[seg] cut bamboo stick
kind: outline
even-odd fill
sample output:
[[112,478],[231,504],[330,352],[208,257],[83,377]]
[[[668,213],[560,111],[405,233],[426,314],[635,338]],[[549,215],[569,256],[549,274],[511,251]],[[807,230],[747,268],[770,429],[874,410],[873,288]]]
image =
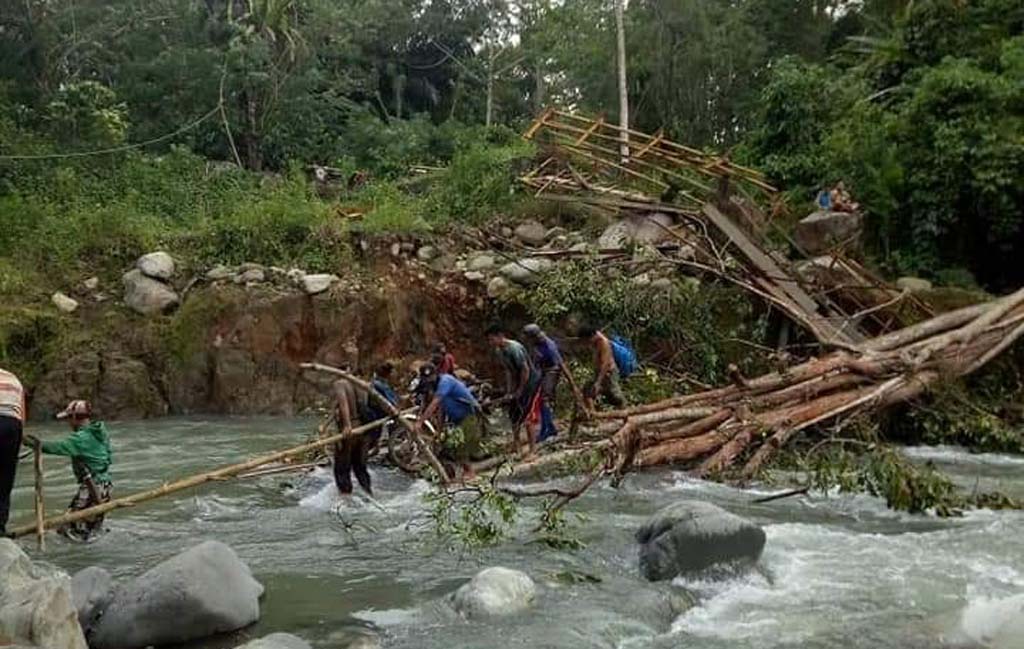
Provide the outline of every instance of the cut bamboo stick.
[[45,505],[43,489],[44,484],[43,463],[43,457],[40,439],[35,439],[33,446],[34,458],[35,480],[35,529],[37,540],[37,547],[40,552],[45,551],[45,528],[44,524],[45,516]]
[[[390,421],[393,417],[387,417],[354,429],[347,435],[343,433],[334,435],[286,449],[257,457],[244,462],[223,467],[165,484],[158,487],[119,498],[85,509],[67,513],[43,521],[44,530],[83,520],[118,509],[131,507],[161,497],[210,482],[232,478],[261,466],[303,454],[311,450],[326,447],[352,435],[361,435],[376,429]],[[34,523],[14,528],[9,533],[15,538],[33,533],[38,525]],[[415,412],[416,408],[409,408],[402,413]]]

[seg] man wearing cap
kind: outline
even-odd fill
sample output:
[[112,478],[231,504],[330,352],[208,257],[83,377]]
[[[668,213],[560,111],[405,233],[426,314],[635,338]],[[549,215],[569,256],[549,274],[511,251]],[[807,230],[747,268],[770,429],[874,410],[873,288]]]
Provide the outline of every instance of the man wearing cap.
[[554,421],[553,410],[558,385],[563,369],[563,360],[557,345],[537,324],[532,323],[523,328],[524,336],[533,348],[534,353],[533,358],[535,365],[541,373],[540,391],[542,400],[541,409],[541,428],[537,441],[543,441],[558,434]]
[[10,495],[13,488],[22,439],[25,410],[24,390],[19,380],[13,373],[0,369],[0,537],[5,536],[10,509]]
[[[69,403],[63,411],[57,414],[57,418],[66,420],[73,433],[62,441],[43,441],[40,448],[44,454],[65,456],[71,459],[72,467],[79,486],[76,494],[70,503],[69,511],[79,511],[111,500],[112,484],[110,472],[112,457],[109,435],[104,423],[93,419],[91,406],[88,401],[76,400]],[[70,538],[85,541],[102,528],[104,516],[98,515],[85,520],[74,522],[62,527],[59,531]]]
[[464,479],[472,476],[472,470],[469,463],[480,453],[484,427],[484,419],[481,407],[467,386],[461,381],[451,374],[438,374],[437,369],[434,365],[427,363],[420,367],[418,389],[426,398],[428,404],[418,417],[416,424],[417,430],[421,433],[425,422],[431,420],[434,415],[440,412],[446,425],[446,439],[445,450],[450,457],[462,467]]

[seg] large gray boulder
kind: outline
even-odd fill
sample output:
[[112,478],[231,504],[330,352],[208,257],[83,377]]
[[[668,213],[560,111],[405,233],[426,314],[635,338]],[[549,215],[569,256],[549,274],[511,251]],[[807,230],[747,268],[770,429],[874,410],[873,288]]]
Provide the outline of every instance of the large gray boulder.
[[549,271],[553,268],[554,264],[551,260],[543,258],[523,258],[505,265],[500,268],[499,273],[510,282],[521,285],[527,285],[539,282],[543,274]]
[[72,600],[70,579],[65,573],[55,570],[48,570],[33,564],[26,554],[10,539],[0,539],[0,638],[14,643],[35,646],[45,649],[87,649],[85,638],[78,621],[78,616]]
[[836,247],[853,248],[859,247],[864,227],[863,217],[858,213],[823,211],[814,212],[800,221],[794,229],[794,239],[803,251],[811,255],[823,255]]
[[145,254],[136,261],[136,268],[148,277],[160,280],[168,280],[173,277],[175,270],[175,264],[173,259],[168,253],[161,251]]
[[73,602],[78,614],[79,623],[84,630],[88,631],[110,601],[113,595],[113,583],[111,575],[104,569],[97,567],[88,567],[74,574],[71,579],[71,588]]
[[307,642],[296,636],[286,633],[274,633],[251,641],[236,648],[237,649],[313,649]]
[[467,618],[479,618],[513,614],[529,608],[535,598],[536,586],[529,576],[519,571],[501,567],[491,567],[481,571],[469,582],[460,587],[451,597],[451,602],[456,611]]
[[116,588],[112,599],[91,631],[90,638],[92,649],[134,649],[154,645],[175,644],[243,628],[257,621],[260,615],[259,600],[264,588],[253,577],[249,569],[227,545],[216,541],[206,541],[159,564],[135,579]]
[[675,237],[665,228],[670,228],[675,224],[674,220],[670,215],[662,213],[650,213],[629,216],[607,227],[598,240],[598,248],[604,250],[622,249],[632,245],[656,245],[666,241],[675,241]]
[[138,268],[125,273],[122,279],[125,287],[124,301],[132,309],[140,314],[148,316],[155,315],[167,312],[179,305],[179,298],[176,292],[168,285],[160,281],[144,275]]
[[712,504],[700,501],[682,501],[666,507],[652,516],[637,532],[636,539],[640,543],[639,562],[642,575],[652,582],[672,579],[681,574],[698,572],[718,564],[753,563],[760,557],[767,539],[761,527]]

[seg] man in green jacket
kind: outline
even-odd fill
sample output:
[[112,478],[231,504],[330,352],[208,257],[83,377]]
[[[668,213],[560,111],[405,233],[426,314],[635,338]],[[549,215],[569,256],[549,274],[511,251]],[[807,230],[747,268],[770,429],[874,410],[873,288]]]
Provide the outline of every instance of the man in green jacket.
[[[71,459],[72,467],[79,485],[78,490],[69,507],[69,511],[78,511],[110,500],[112,489],[110,470],[112,457],[109,435],[103,421],[93,421],[91,406],[87,401],[77,400],[71,402],[56,418],[67,420],[72,431],[71,435],[60,441],[41,441],[41,449],[44,454],[67,456]],[[100,515],[63,526],[59,531],[70,538],[85,541],[102,528],[104,516]]]

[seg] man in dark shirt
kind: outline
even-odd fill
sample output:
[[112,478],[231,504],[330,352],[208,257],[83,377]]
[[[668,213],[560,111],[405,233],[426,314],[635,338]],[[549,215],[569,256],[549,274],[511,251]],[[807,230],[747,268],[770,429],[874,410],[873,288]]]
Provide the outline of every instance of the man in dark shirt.
[[506,337],[504,329],[499,325],[492,325],[486,332],[488,341],[498,356],[505,370],[506,378],[506,395],[509,399],[508,412],[513,427],[512,434],[513,452],[518,453],[520,449],[519,430],[525,424],[527,429],[526,433],[530,455],[535,451],[535,440],[530,428],[530,423],[540,419],[541,400],[539,391],[540,383],[540,374],[532,363],[524,346],[519,342]]
[[543,441],[556,435],[558,431],[555,425],[553,411],[557,389],[563,370],[563,360],[557,344],[536,324],[531,323],[523,329],[526,340],[532,345],[534,353],[533,360],[541,375],[540,391],[542,400],[541,411],[541,429],[537,441]]

